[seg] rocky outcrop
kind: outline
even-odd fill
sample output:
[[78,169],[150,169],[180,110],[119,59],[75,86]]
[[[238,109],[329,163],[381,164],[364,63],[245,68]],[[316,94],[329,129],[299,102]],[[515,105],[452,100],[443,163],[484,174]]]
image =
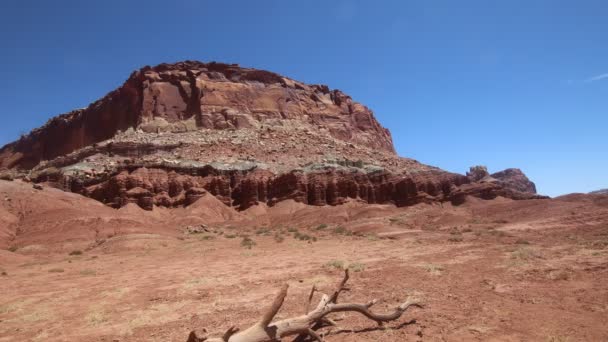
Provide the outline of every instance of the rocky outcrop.
[[409,175],[394,174],[382,169],[371,171],[362,167],[350,166],[336,166],[293,170],[287,173],[275,174],[267,170],[254,167],[248,168],[219,169],[211,165],[192,167],[152,164],[148,165],[124,165],[109,173],[102,173],[87,177],[63,175],[63,180],[55,183],[66,190],[79,193],[117,208],[134,203],[149,211],[155,206],[174,207],[192,204],[208,192],[227,205],[242,210],[259,203],[271,205],[289,199],[311,205],[337,205],[353,199],[369,203],[391,203],[401,207],[418,203],[444,202],[449,201],[455,204],[463,203],[468,195],[488,199],[500,196],[518,199],[536,198],[532,194],[520,192],[506,188],[495,182],[471,182],[468,177],[439,170],[430,170]]
[[511,168],[492,174],[489,173],[486,166],[472,166],[467,173],[468,179],[472,182],[496,183],[502,187],[518,192],[532,194],[536,194],[537,192],[535,184],[527,178],[527,176],[519,169]]
[[245,129],[286,120],[294,120],[323,127],[336,139],[383,151],[394,153],[394,149],[389,131],[380,125],[370,110],[339,90],[332,90],[324,85],[309,85],[266,71],[239,67],[235,64],[209,63],[187,61],[174,64],[162,64],[155,67],[145,67],[133,73],[122,86],[87,107],[51,119],[44,126],[0,149],[0,168],[13,168],[30,169],[43,160],[50,160],[82,148],[111,138],[118,132],[132,128],[150,132],[181,132],[202,129]]
[[125,170],[97,184],[79,188],[83,194],[113,206],[120,207],[130,203],[136,203],[147,210],[150,196],[154,205],[171,207],[191,204],[207,191],[229,206],[245,209],[260,202],[272,205],[278,202],[289,199],[312,205],[335,205],[343,203],[348,199],[357,199],[370,203],[394,203],[400,206],[435,200],[450,200],[450,194],[453,186],[461,185],[467,179],[459,175],[444,173],[437,175],[419,175],[415,178],[396,176],[386,172],[380,172],[368,174],[360,171],[328,169],[323,171],[307,172],[296,170],[285,174],[275,175],[263,170],[239,171],[241,170],[226,171],[210,168],[183,170],[150,169],[143,167],[131,171]]
[[526,193],[536,194],[537,192],[535,184],[531,181],[528,178],[520,169],[514,168],[510,168],[493,174],[492,173],[491,177],[496,179],[499,183],[505,187],[521,192]]

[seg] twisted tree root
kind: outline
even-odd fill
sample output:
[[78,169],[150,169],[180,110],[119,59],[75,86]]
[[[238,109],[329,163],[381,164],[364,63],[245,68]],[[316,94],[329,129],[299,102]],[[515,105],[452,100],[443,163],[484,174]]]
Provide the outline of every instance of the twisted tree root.
[[193,330],[190,334],[187,342],[276,342],[287,336],[297,335],[293,342],[302,342],[308,339],[319,342],[323,342],[323,337],[317,331],[323,328],[336,325],[327,315],[339,312],[356,312],[379,324],[399,319],[411,306],[422,307],[418,300],[408,297],[405,302],[398,306],[393,311],[386,313],[374,313],[370,309],[378,300],[373,300],[365,304],[355,303],[338,303],[338,298],[341,292],[349,290],[344,286],[350,277],[347,269],[343,278],[331,296],[323,295],[316,308],[309,312],[308,307],[314,293],[317,289],[313,286],[309,299],[305,314],[303,315],[272,322],[274,318],[282,306],[288,290],[288,284],[284,285],[276,296],[272,304],[266,311],[259,322],[242,331],[235,327],[230,327],[222,337],[211,338],[198,336]]

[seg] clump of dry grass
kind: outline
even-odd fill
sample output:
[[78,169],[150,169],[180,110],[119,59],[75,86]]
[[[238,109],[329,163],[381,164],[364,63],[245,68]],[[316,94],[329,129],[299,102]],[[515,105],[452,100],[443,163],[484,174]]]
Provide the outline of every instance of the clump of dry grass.
[[366,267],[365,264],[358,262],[353,262],[348,265],[348,269],[349,269],[354,272],[360,272],[364,270],[365,270]]
[[212,235],[205,234],[205,235],[200,236],[199,239],[201,241],[205,241],[212,240],[216,239],[216,237]]
[[344,269],[345,262],[342,260],[331,260],[325,264],[326,267],[340,269]]
[[304,233],[296,232],[295,232],[293,236],[295,239],[303,241],[317,241],[317,238],[313,236]]
[[333,234],[339,235],[352,236],[353,234],[353,232],[349,230],[342,226],[337,226],[339,227],[335,227],[332,231]]
[[445,269],[442,265],[434,264],[425,264],[420,266],[427,271],[429,273],[437,276],[442,274]]
[[96,271],[91,269],[85,269],[80,271],[80,275],[87,276],[92,276],[96,275]]
[[540,253],[536,250],[529,247],[523,246],[521,246],[511,252],[511,259],[521,261],[529,261],[535,259],[540,258]]
[[323,230],[329,227],[328,226],[327,224],[322,224],[318,225],[316,228],[315,226],[315,230]]
[[453,235],[448,238],[448,241],[451,242],[462,242],[464,239],[462,235],[463,234],[458,233],[458,234]]
[[85,319],[89,325],[94,326],[98,326],[108,321],[106,314],[103,310],[99,309],[96,309],[91,311],[86,315]]
[[257,229],[255,233],[256,235],[269,236],[271,235],[271,230],[269,228],[265,227],[260,227],[262,228]]
[[366,266],[365,264],[358,262],[346,262],[342,260],[331,260],[325,264],[326,267],[331,268],[339,269],[341,270],[348,269],[354,272],[360,272],[364,270],[365,270]]

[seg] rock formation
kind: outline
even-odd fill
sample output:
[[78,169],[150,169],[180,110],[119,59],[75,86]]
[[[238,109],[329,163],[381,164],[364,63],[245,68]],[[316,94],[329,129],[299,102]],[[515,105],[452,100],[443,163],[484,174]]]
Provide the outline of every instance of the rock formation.
[[489,176],[486,168],[471,169],[467,176],[451,173],[396,155],[389,131],[381,126],[369,109],[342,92],[323,85],[308,85],[271,72],[240,67],[234,64],[186,62],[143,68],[133,73],[121,87],[85,108],[56,117],[24,137],[0,149],[0,166],[7,178],[22,177],[88,196],[114,207],[135,203],[148,211],[155,206],[173,207],[191,204],[209,192],[229,206],[244,209],[262,201],[271,205],[287,198],[312,205],[336,205],[352,199],[373,203],[393,203],[400,206],[422,202],[445,201],[460,203],[469,195],[487,199],[502,196],[518,199],[537,197],[534,185],[518,169],[510,169]]
[[496,179],[504,186],[514,190],[526,193],[531,193],[536,194],[537,192],[535,184],[531,181],[528,178],[520,169],[514,168],[510,168],[493,174],[490,176]]
[[472,182],[496,183],[505,188],[513,191],[531,194],[536,194],[537,192],[535,184],[527,178],[527,176],[519,169],[511,168],[492,174],[489,173],[486,166],[472,166],[467,173],[467,178]]
[[18,141],[4,147],[0,153],[1,166],[8,168],[32,168],[43,160],[50,160],[84,147],[112,138],[117,132],[133,128],[152,133],[189,131],[200,128],[215,129],[238,129],[259,127],[266,122],[292,120],[324,127],[332,137],[375,149],[394,152],[390,133],[377,122],[370,110],[339,90],[330,90],[326,85],[307,85],[267,71],[244,68],[234,64],[187,62],[172,64],[162,64],[155,67],[145,67],[133,73],[122,86],[87,107],[54,118]]

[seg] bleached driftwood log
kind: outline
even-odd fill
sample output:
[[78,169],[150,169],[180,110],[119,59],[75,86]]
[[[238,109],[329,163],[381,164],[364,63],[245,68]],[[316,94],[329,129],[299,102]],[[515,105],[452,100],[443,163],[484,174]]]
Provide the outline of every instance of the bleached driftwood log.
[[[283,286],[272,303],[258,323],[242,331],[235,327],[229,328],[222,337],[199,337],[194,330],[189,335],[187,342],[270,342],[282,341],[284,337],[297,335],[293,341],[298,342],[310,339],[322,342],[324,337],[318,331],[323,328],[337,325],[327,315],[339,312],[356,312],[380,324],[398,319],[409,308],[413,306],[421,307],[420,303],[414,298],[408,297],[406,301],[390,312],[381,314],[374,313],[369,309],[378,301],[374,300],[367,303],[338,303],[338,298],[341,292],[348,290],[345,286],[349,278],[348,270],[346,270],[344,277],[333,294],[330,296],[323,294],[320,301],[315,309],[309,312],[307,307],[304,315],[280,320],[273,322],[275,316],[282,306],[288,290],[288,284]],[[309,298],[309,305],[316,289],[314,286]]]

